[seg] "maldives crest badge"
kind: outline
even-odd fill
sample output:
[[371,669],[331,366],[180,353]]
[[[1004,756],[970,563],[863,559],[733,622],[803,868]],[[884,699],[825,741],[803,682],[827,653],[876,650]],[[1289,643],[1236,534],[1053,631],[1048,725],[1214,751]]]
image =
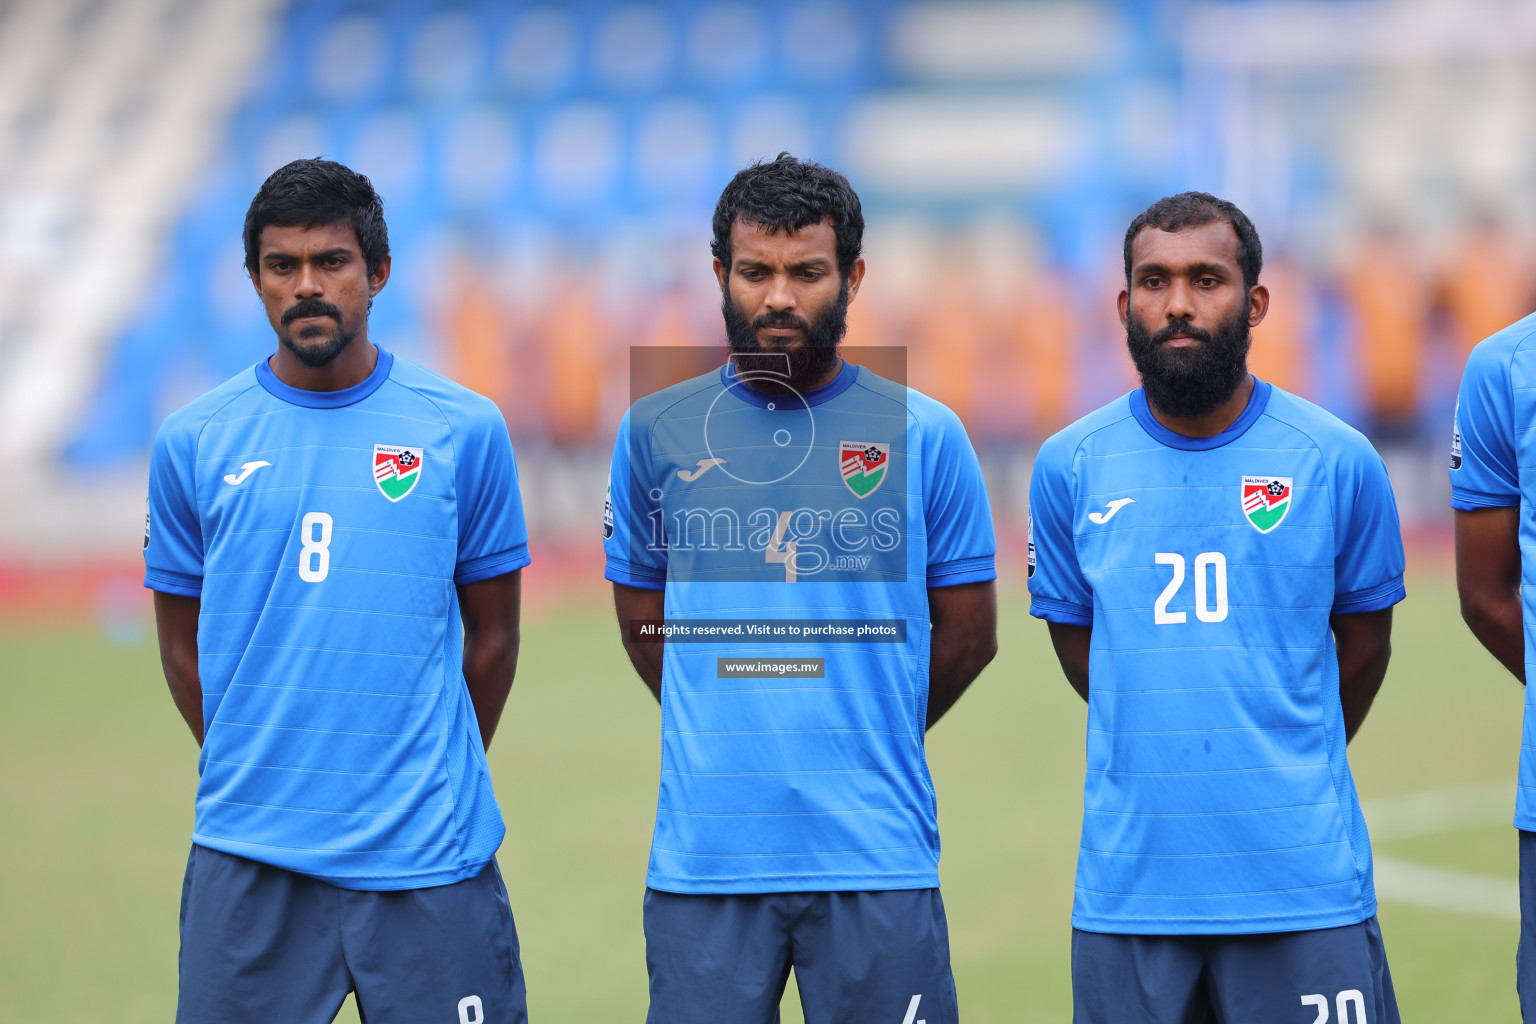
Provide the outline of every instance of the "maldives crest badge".
[[880,487],[889,472],[890,443],[842,441],[840,445],[839,468],[843,481],[853,494],[860,499],[866,498]]
[[1293,477],[1242,476],[1241,501],[1243,512],[1250,523],[1262,534],[1270,533],[1284,520],[1292,504]]
[[373,471],[376,484],[381,493],[392,502],[398,502],[410,493],[420,481],[425,450],[419,447],[397,446],[375,444],[373,452]]

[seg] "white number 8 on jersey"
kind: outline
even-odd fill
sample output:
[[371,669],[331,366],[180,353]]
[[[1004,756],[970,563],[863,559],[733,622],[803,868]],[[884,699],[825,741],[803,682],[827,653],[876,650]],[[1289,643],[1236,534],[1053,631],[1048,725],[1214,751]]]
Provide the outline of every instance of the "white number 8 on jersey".
[[[329,546],[332,536],[333,521],[329,514],[322,512],[311,512],[304,515],[301,524],[301,548],[298,569],[299,577],[306,582],[319,583],[326,579],[329,570],[330,560]],[[316,525],[319,529],[318,539],[314,534]]]

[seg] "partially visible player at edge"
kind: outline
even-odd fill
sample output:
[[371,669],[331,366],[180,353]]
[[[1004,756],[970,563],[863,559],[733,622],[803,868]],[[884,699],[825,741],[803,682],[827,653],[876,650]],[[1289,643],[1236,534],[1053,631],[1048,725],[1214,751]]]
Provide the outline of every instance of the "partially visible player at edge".
[[[634,667],[662,705],[662,781],[644,905],[651,1024],[768,1024],[776,1019],[788,972],[794,969],[807,1020],[822,1024],[959,1020],[940,890],[936,802],[924,754],[925,733],[958,699],[996,652],[995,546],[988,502],[977,459],[957,416],[934,400],[839,357],[847,310],[864,276],[861,204],[845,176],[785,154],[741,171],[726,187],[715,210],[713,249],[729,348],[719,369],[641,399],[627,412],[615,446],[605,547],[621,632]],[[907,629],[904,642],[637,642],[631,622],[672,619],[897,621]],[[740,656],[823,660],[818,677],[727,676],[720,663]],[[728,543],[694,531],[707,516],[707,531],[747,526]]]
[[201,747],[195,823],[182,896],[178,1024],[319,1024],[331,1021],[351,990],[365,1019],[381,1021],[523,1022],[527,1016],[518,945],[506,892],[493,858],[505,832],[484,757],[513,680],[519,648],[520,569],[530,561],[513,454],[502,417],[490,401],[387,352],[368,340],[368,309],[389,278],[391,265],[381,202],[367,178],[329,160],[299,160],[271,174],[252,201],[244,227],[246,267],[276,335],[275,353],[171,415],[153,447],[145,541],[146,585],[153,590],[162,662],[174,701]]
[[1269,308],[1257,232],[1238,207],[1202,192],[1161,199],[1133,221],[1124,240],[1125,287],[1117,301],[1142,386],[1053,436],[1038,453],[1031,490],[1030,612],[1046,621],[1066,678],[1088,704],[1084,815],[1073,912],[1072,979],[1077,1024],[1174,1024],[1185,1021],[1332,1020],[1347,1024],[1394,1024],[1399,1018],[1377,920],[1369,841],[1345,753],[1383,681],[1390,654],[1391,607],[1404,598],[1404,558],[1394,497],[1382,461],[1363,436],[1318,407],[1255,378],[1245,368],[1251,332]]
[[[1479,343],[1468,356],[1458,394],[1450,462],[1457,582],[1463,618],[1479,641],[1524,685],[1531,665],[1536,658],[1536,517],[1536,448],[1530,426],[1536,419],[1536,315],[1530,315]],[[1517,989],[1523,1020],[1536,1020],[1536,713],[1532,689],[1527,685],[1514,820],[1518,833],[1521,927],[1516,959]]]

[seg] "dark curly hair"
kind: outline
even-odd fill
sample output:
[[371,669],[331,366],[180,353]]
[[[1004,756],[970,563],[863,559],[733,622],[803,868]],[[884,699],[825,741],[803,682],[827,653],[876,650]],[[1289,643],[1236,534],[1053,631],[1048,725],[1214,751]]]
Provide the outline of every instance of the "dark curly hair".
[[731,229],[737,219],[763,227],[773,234],[782,230],[789,234],[826,219],[834,230],[840,275],[846,278],[861,253],[864,222],[859,199],[845,175],[817,163],[801,161],[784,151],[773,160],[757,162],[737,173],[722,192],[713,216],[712,255],[728,268],[731,263]]
[[390,252],[382,201],[367,177],[336,162],[315,158],[292,161],[269,175],[248,207],[244,225],[245,265],[248,271],[259,274],[259,246],[262,229],[269,226],[312,228],[335,224],[349,224],[354,230],[370,276],[376,273]]
[[1131,222],[1124,239],[1124,268],[1128,287],[1130,283],[1133,241],[1142,230],[1149,227],[1171,232],[1222,220],[1232,226],[1238,240],[1238,260],[1243,271],[1246,287],[1251,288],[1258,283],[1262,262],[1262,248],[1258,234],[1250,219],[1235,204],[1207,193],[1190,191],[1159,199]]

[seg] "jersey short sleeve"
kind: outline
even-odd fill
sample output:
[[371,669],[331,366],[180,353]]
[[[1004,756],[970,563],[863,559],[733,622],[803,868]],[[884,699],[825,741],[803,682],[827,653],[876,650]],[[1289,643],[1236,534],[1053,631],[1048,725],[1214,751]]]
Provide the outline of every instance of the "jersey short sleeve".
[[1386,468],[1382,460],[1362,437],[1356,450],[1344,455],[1336,478],[1336,502],[1335,614],[1361,613],[1388,608],[1405,597],[1403,578],[1405,561],[1397,508]]
[[1028,585],[1031,596],[1031,615],[1051,622],[1091,627],[1093,619],[1093,594],[1077,560],[1073,530],[1075,499],[1073,484],[1072,447],[1060,434],[1046,441],[1038,453],[1032,477],[1029,502],[1029,554]]
[[1450,476],[1453,508],[1469,512],[1483,508],[1518,506],[1520,498],[1517,458],[1514,443],[1509,349],[1498,335],[1473,349],[1463,373],[1454,420]]
[[144,544],[145,586],[159,592],[194,597],[201,595],[204,567],[204,548],[195,491],[196,436],[186,428],[183,417],[173,417],[163,425],[156,438],[151,458]]
[[463,435],[456,445],[456,492],[458,496],[459,541],[454,582],[459,585],[474,583],[512,572],[529,564],[528,537],[515,458],[505,423],[499,412],[487,402],[462,427]]
[[927,536],[927,585],[931,588],[952,586],[995,579],[995,536],[986,487],[977,456],[957,415],[935,402],[923,417],[924,441],[921,466]]
[[646,543],[647,533],[656,521],[646,513],[659,506],[648,497],[653,485],[650,479],[649,440],[645,430],[635,426],[631,409],[623,417],[614,446],[604,511],[605,579],[636,588],[660,590],[665,588],[667,569],[667,552],[663,544]]

